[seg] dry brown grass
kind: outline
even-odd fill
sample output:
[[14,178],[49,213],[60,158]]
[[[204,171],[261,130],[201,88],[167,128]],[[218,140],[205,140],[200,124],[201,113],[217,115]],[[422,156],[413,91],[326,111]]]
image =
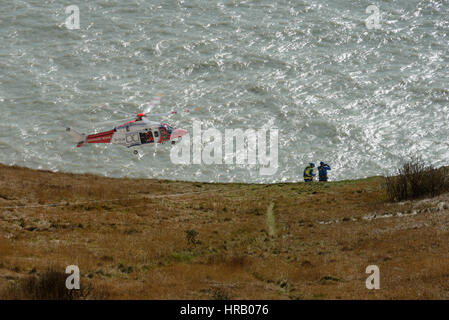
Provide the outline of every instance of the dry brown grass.
[[[375,298],[420,299],[443,299],[449,296],[447,265],[449,261],[449,212],[440,203],[448,200],[445,196],[425,202],[389,203],[382,187],[383,178],[311,184],[295,183],[269,185],[211,184],[131,179],[113,179],[94,176],[46,172],[0,165],[0,290],[6,298],[16,298],[10,288],[51,268],[63,271],[67,265],[77,264],[81,271],[81,284],[96,289],[97,294],[85,298],[132,299],[367,299]],[[365,289],[365,267],[376,263],[381,271],[381,289],[373,291]],[[368,215],[411,211],[418,210],[420,214],[369,220],[362,218]],[[5,209],[10,206],[59,204],[57,206]],[[184,196],[157,198],[152,196],[169,195],[177,192],[190,193]],[[91,200],[101,201],[84,203]]]

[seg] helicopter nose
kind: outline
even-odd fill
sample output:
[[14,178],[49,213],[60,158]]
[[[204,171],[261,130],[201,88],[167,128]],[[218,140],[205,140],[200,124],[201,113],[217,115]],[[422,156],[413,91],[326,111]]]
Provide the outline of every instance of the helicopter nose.
[[178,129],[174,129],[173,134],[172,132],[171,138],[179,138],[189,133],[188,132],[188,131],[184,129],[176,128]]

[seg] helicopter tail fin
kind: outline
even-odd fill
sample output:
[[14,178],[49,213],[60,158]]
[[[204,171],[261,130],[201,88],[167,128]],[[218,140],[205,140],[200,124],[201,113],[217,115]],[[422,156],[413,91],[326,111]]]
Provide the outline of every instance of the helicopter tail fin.
[[74,130],[70,128],[66,128],[67,133],[77,142],[77,147],[81,147],[84,143],[86,139],[86,135],[85,134],[81,134],[75,130]]

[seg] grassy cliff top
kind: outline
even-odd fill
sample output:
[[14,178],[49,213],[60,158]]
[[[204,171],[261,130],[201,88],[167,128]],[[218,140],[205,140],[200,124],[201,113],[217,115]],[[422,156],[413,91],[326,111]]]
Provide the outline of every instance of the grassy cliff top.
[[[0,290],[2,298],[27,297],[25,292],[12,294],[9,287],[32,275],[38,276],[50,268],[64,271],[67,265],[78,265],[81,271],[81,284],[92,286],[90,298],[159,299],[288,299],[449,298],[449,291],[446,285],[449,246],[447,194],[428,200],[388,203],[382,185],[383,177],[323,183],[241,184],[218,184],[137,179],[114,179],[85,174],[56,173],[0,165]],[[366,267],[373,264],[379,266],[381,275],[381,290],[369,290],[365,288]]]

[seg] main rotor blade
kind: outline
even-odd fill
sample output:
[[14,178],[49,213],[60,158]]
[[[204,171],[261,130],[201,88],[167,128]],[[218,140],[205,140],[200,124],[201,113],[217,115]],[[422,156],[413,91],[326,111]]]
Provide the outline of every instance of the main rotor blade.
[[91,123],[93,125],[99,125],[111,123],[117,123],[118,126],[121,122],[127,122],[132,120],[136,118],[135,117],[129,118],[130,117],[123,119],[111,120],[99,122]]
[[187,109],[179,111],[173,111],[165,113],[151,114],[153,113],[147,113],[144,115],[148,117],[159,116],[166,116],[178,114],[182,115],[186,113],[190,113],[195,112],[200,110],[200,108],[198,107],[191,110],[192,109]]
[[143,113],[150,113],[152,108],[155,106],[160,104],[161,99],[162,95],[157,95],[155,96],[154,96],[151,102],[143,104],[142,106],[146,106]]
[[128,117],[131,117],[135,115],[134,113],[127,112],[120,110],[116,108],[112,108],[109,104],[104,104],[95,107],[95,110],[99,110],[108,111],[112,113],[113,114],[118,114],[116,113],[122,114]]

